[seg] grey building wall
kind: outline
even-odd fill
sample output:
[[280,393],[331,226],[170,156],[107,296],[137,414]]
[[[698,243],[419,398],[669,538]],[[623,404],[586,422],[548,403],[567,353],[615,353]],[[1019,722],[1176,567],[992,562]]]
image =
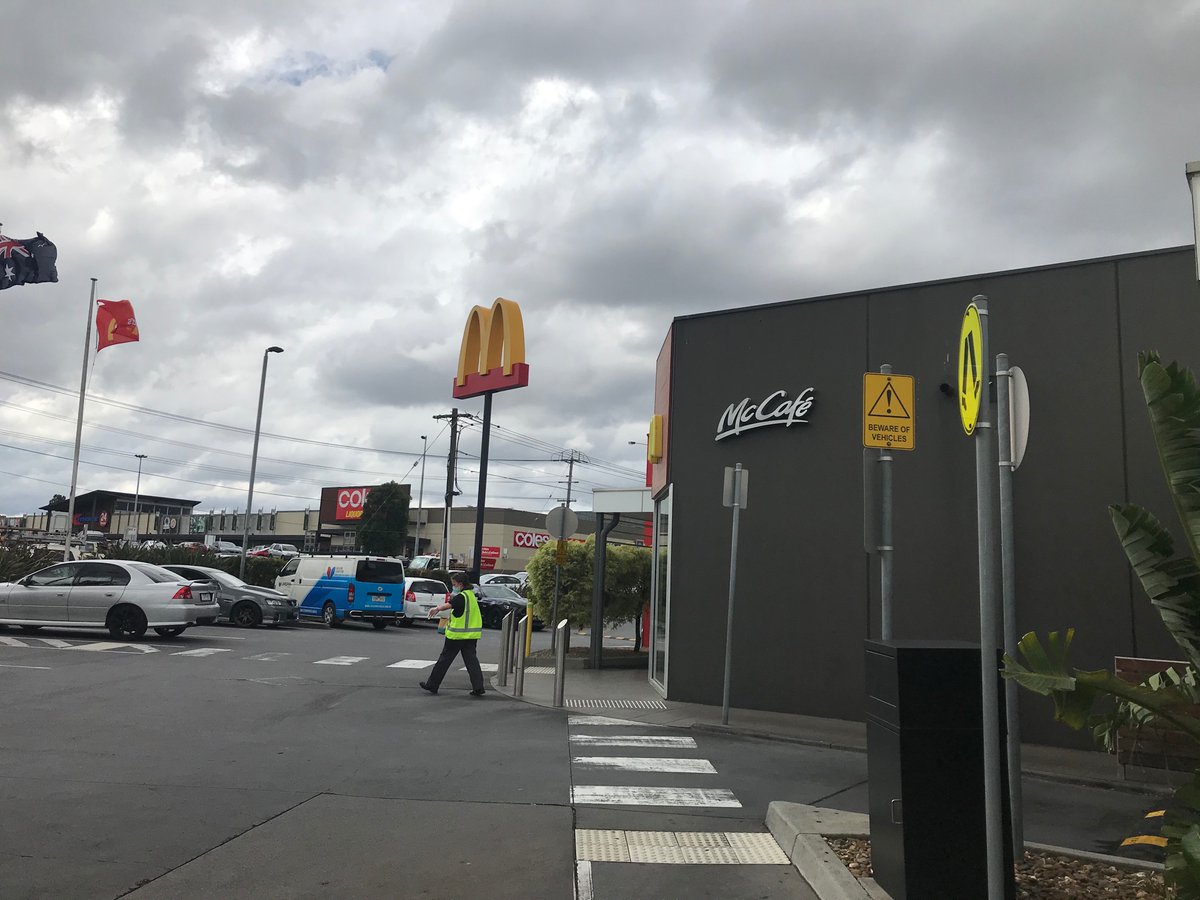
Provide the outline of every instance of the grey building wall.
[[[670,428],[674,518],[669,697],[720,704],[730,515],[721,505],[722,467],[740,462],[751,470],[750,508],[743,513],[732,701],[735,706],[858,719],[863,705],[862,639],[880,634],[878,569],[862,550],[861,441],[862,374],[885,363],[917,378],[917,450],[895,454],[895,637],[979,640],[974,449],[962,432],[955,400],[939,387],[953,384],[961,313],[975,293],[991,298],[991,353],[1006,352],[1030,380],[1032,423],[1028,452],[1014,483],[1020,631],[1077,628],[1074,659],[1083,668],[1111,668],[1113,655],[1176,656],[1173,643],[1131,574],[1110,523],[1106,505],[1128,499],[1147,506],[1178,532],[1155,452],[1136,372],[1136,352],[1150,347],[1193,367],[1199,365],[1200,299],[1190,247],[676,319]],[[715,443],[716,422],[728,404],[783,388],[793,395],[811,384],[818,394],[807,425],[765,428]],[[1085,743],[1051,721],[1047,701],[1024,695],[1023,722],[1027,739],[1051,743]]]

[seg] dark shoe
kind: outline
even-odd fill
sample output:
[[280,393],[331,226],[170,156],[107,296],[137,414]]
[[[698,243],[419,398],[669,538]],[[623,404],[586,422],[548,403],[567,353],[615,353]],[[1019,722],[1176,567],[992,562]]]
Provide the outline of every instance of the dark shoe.
[[477,690],[473,690],[469,693],[473,696],[479,697],[484,695],[487,692],[483,689],[479,689]]
[[422,689],[432,694],[436,695],[438,692],[436,688],[429,687],[426,682],[422,681],[418,683]]

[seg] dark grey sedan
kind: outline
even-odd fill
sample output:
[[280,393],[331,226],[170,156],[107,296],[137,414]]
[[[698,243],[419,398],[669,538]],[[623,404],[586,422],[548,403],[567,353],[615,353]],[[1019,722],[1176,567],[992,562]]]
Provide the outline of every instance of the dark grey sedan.
[[164,568],[193,580],[211,581],[217,585],[217,599],[220,609],[220,619],[241,627],[254,627],[262,624],[275,625],[298,621],[298,612],[293,599],[272,588],[253,586],[220,569],[203,566],[168,564]]

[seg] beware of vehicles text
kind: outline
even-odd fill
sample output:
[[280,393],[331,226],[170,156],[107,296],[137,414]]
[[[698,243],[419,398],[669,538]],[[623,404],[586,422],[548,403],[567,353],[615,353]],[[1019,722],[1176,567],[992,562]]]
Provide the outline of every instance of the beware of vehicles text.
[[864,372],[863,385],[863,446],[867,448],[912,451],[915,447],[915,380],[912,376]]

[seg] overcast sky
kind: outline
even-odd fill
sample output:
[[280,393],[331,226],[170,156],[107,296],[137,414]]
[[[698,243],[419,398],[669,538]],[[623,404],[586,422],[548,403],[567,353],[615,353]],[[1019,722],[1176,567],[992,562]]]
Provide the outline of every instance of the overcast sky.
[[[146,453],[141,492],[201,500],[200,511],[243,509],[262,354],[273,343],[287,351],[270,359],[255,507],[314,506],[321,486],[419,480],[422,433],[430,438],[424,497],[428,506],[445,490],[446,413],[466,311],[504,295],[523,307],[532,380],[528,389],[497,395],[490,502],[544,511],[563,495],[566,466],[551,460],[566,447],[594,461],[576,468],[587,509],[592,486],[637,483],[652,398],[654,361],[673,315],[1192,243],[1184,163],[1200,157],[1200,4],[1193,2],[746,2],[358,2],[0,0],[6,19],[20,18],[0,54],[0,170],[4,171],[3,234],[24,239],[41,230],[59,246],[59,282],[0,292],[0,513],[31,512],[68,486],[90,276],[99,278],[99,297],[133,301],[143,339],[96,356],[89,394],[140,408],[198,419],[206,425],[88,400],[79,489],[135,490],[136,453]],[[458,486],[472,500],[477,462],[468,456]],[[479,430],[467,430],[463,447],[476,452]]]

